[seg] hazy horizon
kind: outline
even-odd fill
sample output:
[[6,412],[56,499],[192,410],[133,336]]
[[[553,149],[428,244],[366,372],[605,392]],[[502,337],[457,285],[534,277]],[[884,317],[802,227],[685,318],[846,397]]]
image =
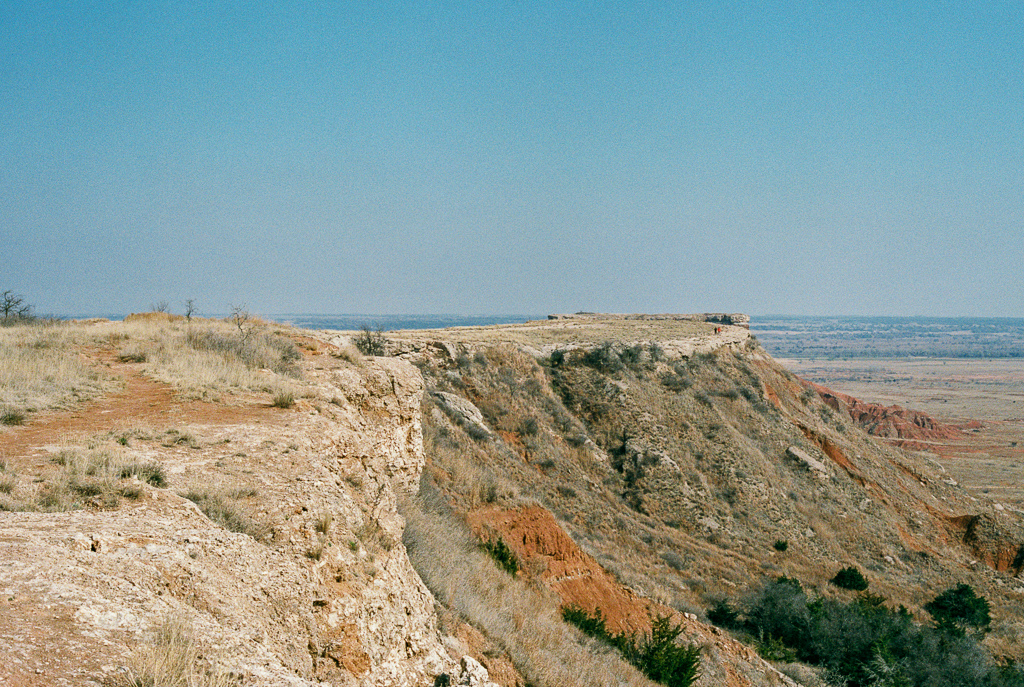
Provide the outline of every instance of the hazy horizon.
[[255,313],[348,312],[757,312],[817,316],[1015,316],[1024,313],[1024,52],[1024,3],[936,6],[931,3],[824,5],[795,1],[748,8],[717,3],[527,2],[499,7],[415,0],[401,3],[250,4],[8,3],[0,12],[0,161],[0,289],[19,292],[41,312],[137,312],[166,299],[177,312],[188,297],[212,313],[243,305]]

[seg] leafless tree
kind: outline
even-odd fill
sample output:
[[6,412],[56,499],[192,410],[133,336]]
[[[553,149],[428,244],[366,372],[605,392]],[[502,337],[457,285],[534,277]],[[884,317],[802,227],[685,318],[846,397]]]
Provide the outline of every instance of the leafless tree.
[[25,303],[23,296],[10,290],[5,290],[0,296],[0,313],[5,321],[21,319],[25,319],[30,317],[31,306]]
[[246,341],[256,327],[256,323],[244,305],[231,305],[231,318],[238,329],[242,340]]
[[185,315],[186,319],[190,322],[193,316],[197,310],[195,300],[190,298],[185,301]]

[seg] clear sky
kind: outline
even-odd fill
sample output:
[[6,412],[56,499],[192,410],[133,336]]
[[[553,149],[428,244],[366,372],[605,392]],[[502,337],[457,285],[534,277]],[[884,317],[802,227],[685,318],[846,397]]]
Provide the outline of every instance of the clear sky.
[[261,313],[483,313],[603,311],[1022,316],[1024,310],[1024,2],[1000,2],[561,2],[557,0],[502,2],[162,2],[0,0],[0,289],[18,290],[43,313],[137,312],[163,300],[179,313],[186,298],[195,298],[202,312],[226,312],[233,303]]

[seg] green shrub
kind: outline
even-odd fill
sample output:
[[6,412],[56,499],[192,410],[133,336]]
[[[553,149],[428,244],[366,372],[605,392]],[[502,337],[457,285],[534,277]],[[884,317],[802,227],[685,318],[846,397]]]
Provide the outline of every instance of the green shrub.
[[850,566],[840,570],[830,581],[833,585],[844,589],[856,591],[864,591],[870,585],[856,566]]
[[989,631],[991,621],[988,601],[983,597],[977,596],[970,585],[961,583],[955,587],[948,589],[922,607],[931,614],[939,628],[961,634],[969,628],[984,633]]
[[707,618],[714,624],[720,627],[731,629],[739,626],[739,613],[730,605],[726,599],[718,599],[714,604],[707,612]]
[[520,568],[518,561],[515,555],[500,537],[493,541],[485,541],[482,546],[485,550],[498,565],[500,567],[511,575],[516,575]]
[[649,678],[669,687],[690,687],[699,676],[700,646],[680,644],[676,641],[682,631],[681,625],[673,625],[669,617],[659,617],[652,620],[651,634],[638,638],[636,634],[612,633],[608,631],[603,616],[599,610],[592,616],[578,606],[573,605],[562,608],[562,616],[565,621],[576,626],[586,634],[610,645],[617,649],[627,661],[639,669]]
[[788,548],[788,541],[783,539],[779,539],[774,542],[773,547],[776,551],[785,552]]
[[[961,687],[968,684],[989,687],[1024,687],[1024,673],[999,666],[986,654],[976,636],[966,636],[964,632],[951,632],[944,627],[955,621],[938,622],[939,628],[925,627],[914,624],[910,613],[903,606],[895,610],[886,607],[882,597],[864,593],[848,603],[828,598],[809,599],[797,580],[783,577],[765,584],[746,599],[742,612],[744,628],[752,635],[760,653],[771,660],[789,660],[792,655],[802,661],[825,668],[835,683],[853,687],[875,687],[882,685],[925,687]],[[969,617],[973,622],[984,623],[986,608],[966,585],[943,592],[931,605],[940,616],[945,611],[960,618]]]

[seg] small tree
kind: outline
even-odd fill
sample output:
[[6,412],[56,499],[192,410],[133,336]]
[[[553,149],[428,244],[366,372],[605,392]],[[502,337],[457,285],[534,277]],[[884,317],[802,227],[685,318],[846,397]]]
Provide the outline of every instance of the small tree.
[[0,296],[0,315],[5,323],[25,319],[31,318],[31,306],[25,303],[23,296],[10,290],[5,290]]
[[238,329],[243,342],[246,342],[256,327],[256,323],[244,305],[231,305],[231,319]]
[[190,298],[185,301],[185,311],[184,313],[187,321],[191,321],[192,317],[197,311],[195,300]]
[[988,601],[983,597],[977,596],[970,585],[962,583],[955,587],[947,589],[933,600],[924,605],[924,609],[932,615],[940,629],[951,631],[956,634],[963,635],[967,629],[973,629],[983,633],[989,632],[991,620]]

